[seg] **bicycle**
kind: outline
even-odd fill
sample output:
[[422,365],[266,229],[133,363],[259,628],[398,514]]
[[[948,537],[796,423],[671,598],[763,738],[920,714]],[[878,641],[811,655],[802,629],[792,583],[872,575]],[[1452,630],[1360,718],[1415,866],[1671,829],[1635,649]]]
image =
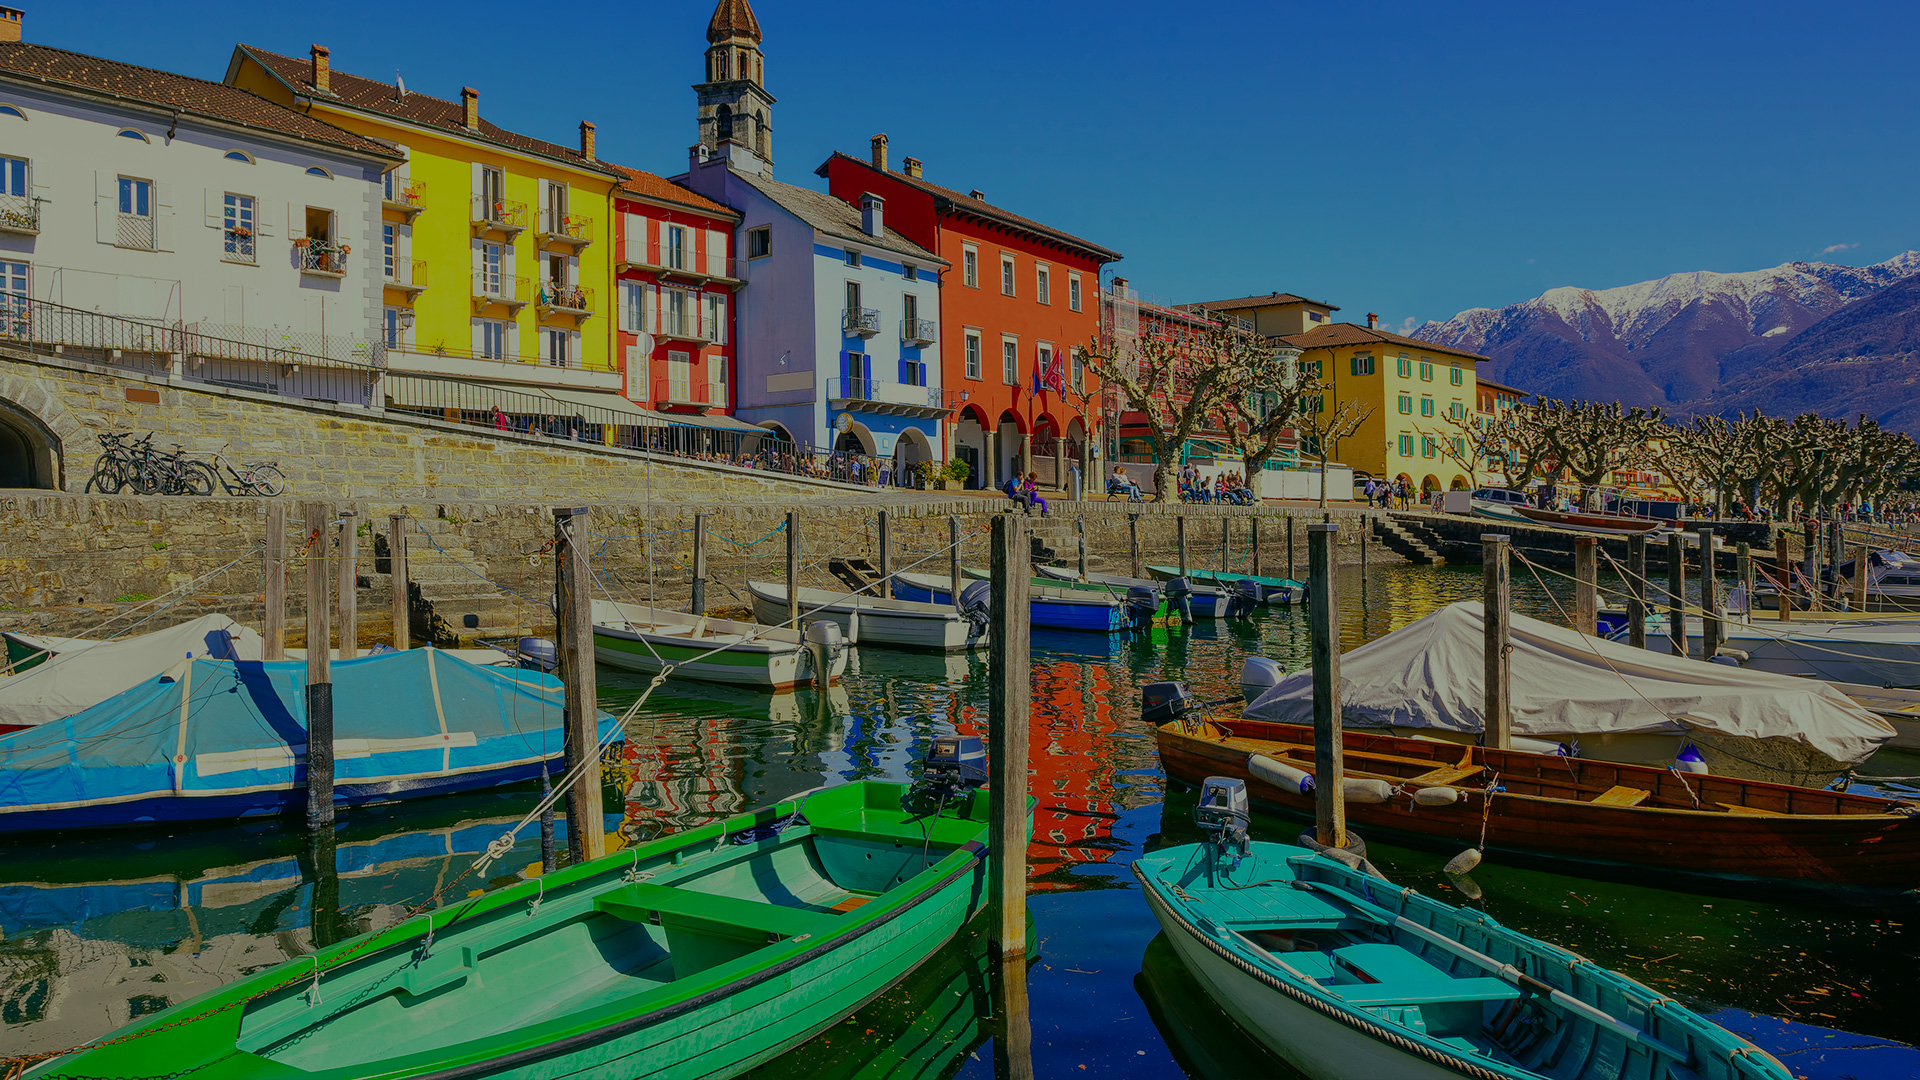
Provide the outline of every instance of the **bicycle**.
[[144,453],[139,460],[133,486],[136,493],[147,494],[211,496],[215,479],[212,469],[202,462],[189,459],[178,443],[172,453],[158,453],[151,450],[151,434],[142,443]]
[[85,491],[114,494],[131,485],[137,469],[134,447],[124,442],[131,437],[132,432],[108,432],[97,437],[104,450],[97,460],[92,474],[85,486]]
[[283,494],[286,489],[286,481],[276,462],[268,461],[241,462],[238,466],[226,456],[226,446],[221,451],[213,453],[211,464],[195,461],[191,464],[207,469],[210,478],[217,480],[228,495],[244,495],[277,496]]

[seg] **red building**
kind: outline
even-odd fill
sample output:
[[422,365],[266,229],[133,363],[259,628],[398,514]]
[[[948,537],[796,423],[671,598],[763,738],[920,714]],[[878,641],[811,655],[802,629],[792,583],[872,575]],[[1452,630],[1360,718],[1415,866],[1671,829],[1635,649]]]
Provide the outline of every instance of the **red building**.
[[614,166],[625,178],[613,194],[618,317],[615,356],[623,371],[625,397],[647,408],[680,413],[725,413],[734,399],[732,382],[734,367],[733,290],[738,287],[732,242],[740,216],[725,206],[650,173]]
[[818,170],[833,196],[857,207],[867,193],[885,199],[887,226],[947,260],[939,291],[942,387],[958,405],[949,423],[952,452],[972,466],[970,487],[993,487],[1019,469],[1039,472],[1042,482],[1064,487],[1068,465],[1088,454],[1099,418],[1099,384],[1082,360],[1082,352],[1099,332],[1100,268],[1122,255],[993,205],[977,188],[967,194],[926,181],[919,161],[905,157],[901,171],[888,168],[886,136],[875,136],[870,161],[835,152]]

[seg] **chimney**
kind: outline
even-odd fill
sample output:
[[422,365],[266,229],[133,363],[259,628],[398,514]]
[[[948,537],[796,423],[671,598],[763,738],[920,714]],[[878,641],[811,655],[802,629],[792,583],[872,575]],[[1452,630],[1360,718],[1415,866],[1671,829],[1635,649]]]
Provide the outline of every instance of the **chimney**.
[[24,14],[21,9],[9,7],[0,7],[0,42],[19,42],[23,40],[23,20]]
[[986,201],[984,192],[979,189],[972,189],[969,193],[970,197],[976,200],[984,202]]
[[470,87],[463,87],[461,93],[463,112],[463,125],[469,130],[479,130],[478,91]]
[[885,199],[872,193],[864,193],[861,198],[862,229],[867,235],[877,238],[884,236],[883,205]]
[[324,46],[315,44],[310,47],[311,66],[310,81],[313,88],[319,93],[330,93],[330,50]]
[[871,164],[877,169],[884,172],[888,169],[888,137],[883,133],[874,135],[871,139]]
[[1111,279],[1111,286],[1115,292],[1123,294],[1128,286],[1128,279],[1121,277],[1115,277]]
[[596,161],[596,128],[592,122],[583,120],[579,125],[580,133],[580,150],[582,155],[588,162]]
[[910,178],[920,178],[922,174],[922,162],[918,159],[911,157],[904,157],[903,162],[904,174]]
[[1369,312],[1366,317],[1368,328],[1377,330],[1378,326],[1378,314]]

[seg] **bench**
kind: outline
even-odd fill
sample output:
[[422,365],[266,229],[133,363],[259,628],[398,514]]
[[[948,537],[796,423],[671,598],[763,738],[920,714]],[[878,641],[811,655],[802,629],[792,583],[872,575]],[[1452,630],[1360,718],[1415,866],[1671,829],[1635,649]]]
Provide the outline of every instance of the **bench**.
[[1592,799],[1590,804],[1597,805],[1628,807],[1636,806],[1651,796],[1650,791],[1617,784]]
[[595,910],[627,920],[679,925],[692,930],[737,935],[743,931],[785,938],[832,933],[838,924],[835,916],[811,910],[642,882],[630,884],[595,898]]
[[1474,776],[1485,771],[1481,765],[1453,765],[1440,767],[1407,779],[1403,782],[1408,785],[1429,786],[1438,786],[1451,785]]
[[1417,980],[1406,982],[1358,984],[1340,984],[1327,988],[1351,1005],[1363,1008],[1516,1000],[1523,995],[1519,989],[1499,979],[1490,977],[1474,977],[1461,979]]
[[1740,815],[1765,816],[1783,816],[1781,812],[1762,808],[1723,802],[1714,803],[1724,812]]

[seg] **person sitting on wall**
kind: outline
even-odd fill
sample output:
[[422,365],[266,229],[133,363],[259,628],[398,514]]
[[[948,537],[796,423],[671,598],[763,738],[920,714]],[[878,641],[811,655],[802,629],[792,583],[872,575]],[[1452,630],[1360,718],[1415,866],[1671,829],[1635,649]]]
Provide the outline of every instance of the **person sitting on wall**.
[[1130,502],[1142,502],[1142,491],[1139,486],[1132,481],[1122,465],[1115,464],[1113,475],[1109,482],[1109,494],[1125,494]]
[[1000,487],[1010,500],[1020,505],[1025,513],[1031,515],[1032,502],[1024,488],[1020,476],[1014,475]]
[[1037,472],[1028,472],[1020,490],[1030,506],[1037,506],[1042,516],[1047,516],[1048,508],[1047,501],[1039,495],[1039,485]]

